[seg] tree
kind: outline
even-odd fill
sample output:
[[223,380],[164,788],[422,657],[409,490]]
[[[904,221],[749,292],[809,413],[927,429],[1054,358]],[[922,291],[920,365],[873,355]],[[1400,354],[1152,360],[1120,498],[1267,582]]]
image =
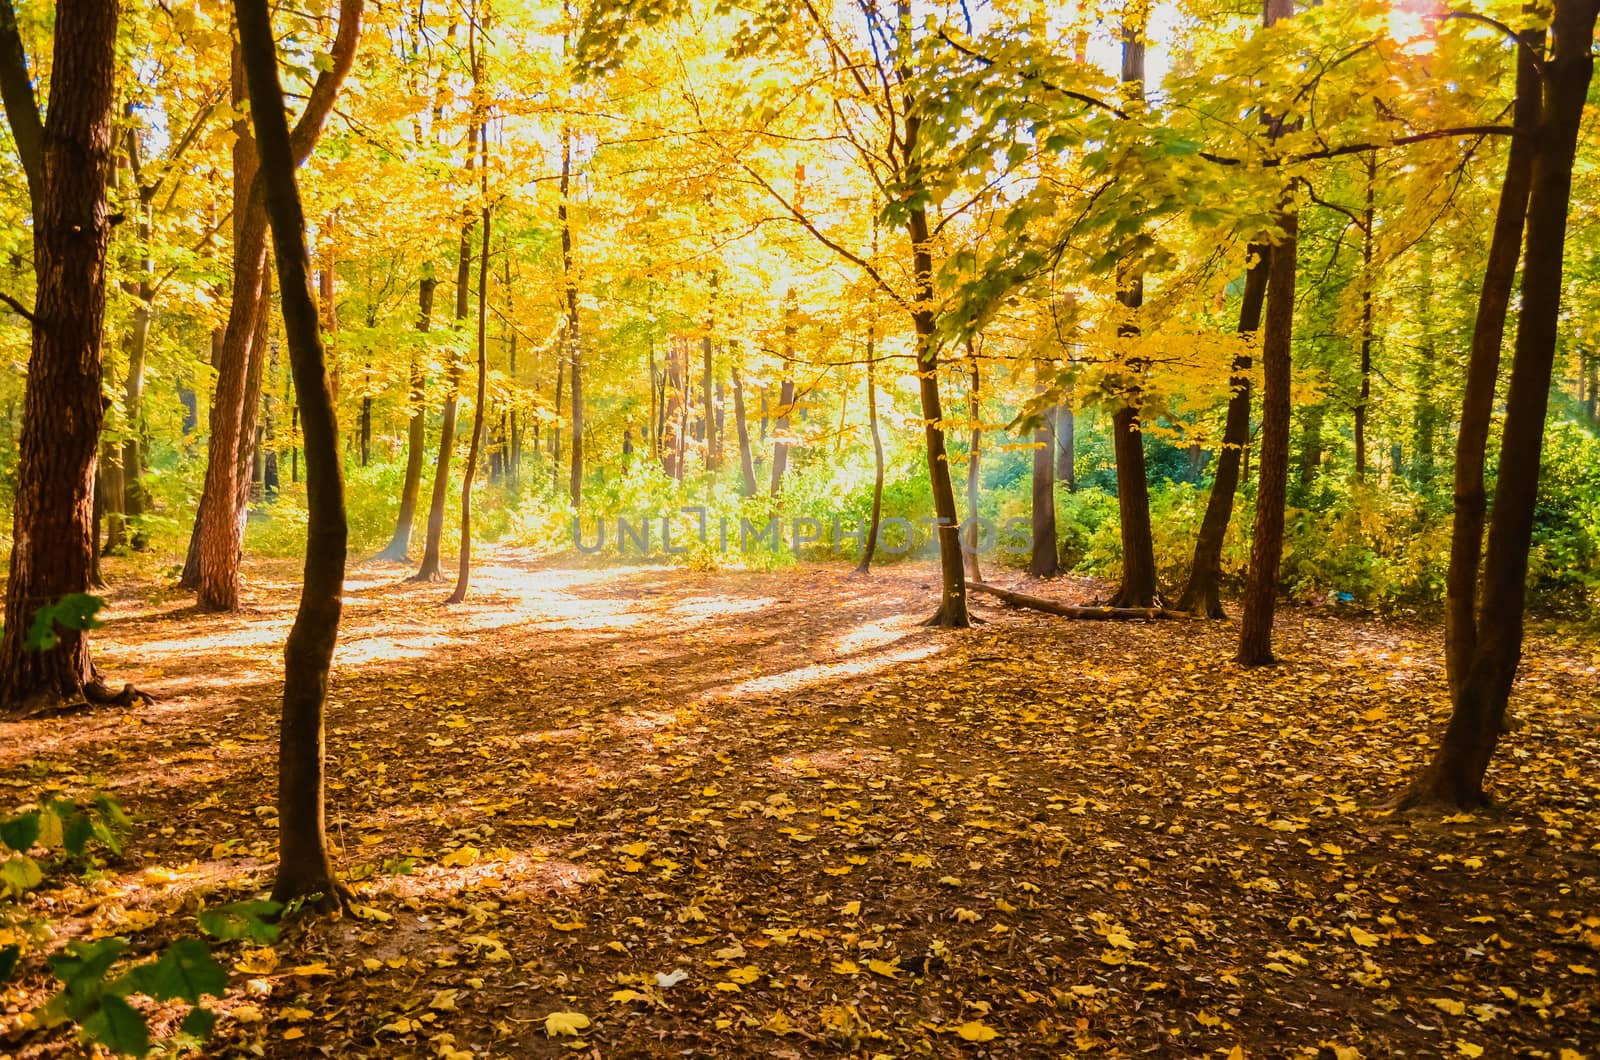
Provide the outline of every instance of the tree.
[[[1277,221],[1279,233],[1268,259],[1266,305],[1262,352],[1263,367],[1262,420],[1256,505],[1249,575],[1245,594],[1237,660],[1248,667],[1273,662],[1271,639],[1281,557],[1289,462],[1291,364],[1297,260],[1298,217],[1288,188]],[[1264,17],[1268,29],[1293,15],[1293,0],[1265,0]],[[1270,137],[1277,138],[1285,126],[1283,115],[1268,116]]]
[[[1159,605],[1143,433],[1139,410],[1143,400],[1142,377],[1148,368],[1141,357],[1129,357],[1122,383],[1123,401],[1113,414],[1112,421],[1122,553],[1122,578],[1108,605],[1123,608],[1153,607]],[[1146,37],[1149,10],[1147,0],[1130,0],[1121,17],[1122,57],[1121,80],[1130,100],[1141,102],[1144,96]],[[1132,255],[1118,264],[1117,300],[1126,315],[1118,327],[1118,336],[1133,337],[1141,333],[1137,317],[1144,301],[1144,265]]]
[[491,222],[491,208],[487,200],[487,130],[481,122],[478,127],[480,157],[482,161],[482,193],[485,199],[481,217],[483,230],[479,267],[477,338],[477,388],[472,431],[461,490],[461,536],[457,583],[447,602],[456,603],[464,601],[470,581],[471,563],[471,495],[477,469],[479,453],[482,442],[487,396],[488,369],[487,360],[487,303]]
[[[279,903],[318,895],[325,905],[344,901],[328,853],[324,815],[324,712],[331,661],[341,614],[347,531],[338,430],[313,290],[303,211],[294,172],[298,162],[287,120],[267,0],[239,0],[236,9],[254,127],[259,150],[263,208],[270,222],[278,274],[285,332],[305,436],[308,524],[301,602],[286,645],[283,714],[279,759],[279,864],[271,897]],[[359,31],[361,0],[344,0],[340,25],[348,16],[352,34]]]
[[[238,572],[249,489],[249,472],[266,350],[257,340],[266,304],[265,282],[267,227],[262,191],[255,177],[259,154],[246,136],[240,135],[235,147],[233,299],[217,365],[217,387],[213,402],[206,481],[197,518],[198,562],[196,586],[201,609],[226,612],[239,606]],[[338,26],[327,64],[317,78],[291,134],[292,159],[297,168],[309,157],[354,60],[359,34],[361,0],[340,0]],[[242,74],[235,72],[235,100],[243,99]]]
[[[1250,384],[1251,354],[1242,350],[1233,360],[1231,370],[1231,393],[1227,406],[1224,432],[1210,494],[1197,538],[1188,579],[1176,609],[1212,618],[1225,617],[1220,600],[1220,567],[1224,541],[1240,476],[1241,465],[1250,440],[1251,388]],[[1245,282],[1240,305],[1238,330],[1241,337],[1250,337],[1259,329],[1266,292],[1271,246],[1262,242],[1250,244]]]
[[[1525,226],[1520,311],[1512,358],[1494,502],[1482,564],[1482,599],[1474,614],[1468,562],[1476,559],[1471,544],[1462,539],[1482,515],[1473,507],[1474,471],[1481,475],[1483,442],[1487,435],[1480,377],[1489,373],[1479,359],[1476,327],[1456,468],[1456,488],[1463,500],[1453,538],[1447,634],[1447,663],[1452,679],[1452,714],[1435,754],[1400,799],[1401,806],[1436,804],[1469,810],[1485,804],[1484,778],[1497,745],[1521,653],[1527,569],[1562,296],[1562,274],[1575,156],[1594,63],[1592,52],[1599,4],[1594,0],[1556,0],[1549,48],[1534,71],[1542,74],[1542,100],[1537,112],[1526,99],[1539,83],[1525,73],[1530,63],[1519,57],[1517,116],[1536,119],[1523,225],[1498,215],[1490,262],[1478,317],[1491,330],[1505,268],[1493,255],[1501,236]],[[1513,154],[1499,209],[1516,214],[1523,194]],[[1538,47],[1536,35],[1518,42],[1526,53]]]
[[119,10],[116,0],[59,0],[56,7],[49,107],[41,121],[11,0],[0,0],[0,94],[25,175],[32,208],[35,304],[27,313],[31,335],[13,511],[13,540],[0,645],[0,712],[50,711],[85,703],[130,702],[136,694],[130,685],[112,693],[93,664],[85,632],[64,628],[54,648],[34,652],[26,642],[38,609],[89,589],[93,530],[92,510],[97,446],[102,420],[102,329],[106,299],[106,256],[111,227],[106,195],[111,174],[116,38]]
[[[1031,515],[1032,540],[1029,573],[1038,578],[1053,578],[1060,574],[1058,553],[1055,502],[1055,466],[1057,458],[1051,421],[1058,410],[1046,409],[1033,432]],[[1045,372],[1043,358],[1035,360],[1035,380],[1040,381]]]

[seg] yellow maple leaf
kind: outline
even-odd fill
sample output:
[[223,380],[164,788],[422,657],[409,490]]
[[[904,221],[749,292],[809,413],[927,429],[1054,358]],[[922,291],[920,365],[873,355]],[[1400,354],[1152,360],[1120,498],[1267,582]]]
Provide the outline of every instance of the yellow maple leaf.
[[1362,947],[1373,947],[1379,942],[1379,936],[1366,931],[1358,926],[1351,926],[1348,932],[1353,942]]
[[998,1037],[998,1033],[992,1028],[978,1020],[973,1020],[959,1025],[954,1028],[956,1034],[964,1040],[974,1042],[985,1042],[993,1040]]
[[1484,1052],[1484,1048],[1474,1043],[1463,1040],[1458,1040],[1456,1044],[1457,1050],[1461,1055],[1474,1058],[1482,1056]]
[[1446,998],[1432,998],[1428,1001],[1435,1007],[1446,1013],[1454,1015],[1461,1015],[1465,1013],[1465,1004],[1458,1000]]
[[740,968],[735,969],[727,973],[727,978],[733,982],[743,984],[754,983],[761,975],[759,968],[753,965],[747,965]]
[[545,1028],[547,1036],[553,1037],[562,1036],[577,1036],[591,1025],[590,1018],[581,1013],[568,1011],[559,1011],[548,1014],[545,1019]]

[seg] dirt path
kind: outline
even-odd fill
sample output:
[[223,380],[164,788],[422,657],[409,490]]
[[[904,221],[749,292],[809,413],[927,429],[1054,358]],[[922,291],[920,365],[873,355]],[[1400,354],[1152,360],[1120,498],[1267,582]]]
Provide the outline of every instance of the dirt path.
[[[931,606],[930,573],[905,567],[864,582],[836,569],[704,574],[655,568],[569,570],[501,551],[479,573],[468,605],[444,609],[445,587],[404,584],[400,567],[361,567],[352,578],[330,712],[330,830],[368,916],[293,927],[273,952],[230,950],[238,970],[211,1053],[341,1057],[558,1055],[582,1041],[586,1055],[1197,1055],[1296,1056],[1600,1054],[1600,728],[1595,645],[1536,644],[1518,702],[1527,724],[1509,739],[1493,778],[1504,809],[1479,819],[1404,822],[1371,811],[1419,761],[1445,708],[1434,633],[1290,610],[1279,627],[1286,666],[1247,674],[1231,664],[1231,624],[1074,622],[982,606],[988,624],[952,635],[916,625]],[[97,657],[110,676],[146,686],[160,701],[134,711],[0,726],[0,780],[13,803],[49,788],[111,790],[136,818],[130,850],[100,884],[37,898],[77,910],[66,930],[158,940],[181,930],[197,896],[224,901],[261,889],[272,864],[276,696],[297,571],[273,564],[250,569],[249,611],[219,619],[157,589],[121,589]],[[5,999],[0,1051],[77,1056],[78,1046],[14,1028],[47,981],[35,957]],[[592,1022],[578,1038],[546,1034],[550,1012],[580,1012]]]

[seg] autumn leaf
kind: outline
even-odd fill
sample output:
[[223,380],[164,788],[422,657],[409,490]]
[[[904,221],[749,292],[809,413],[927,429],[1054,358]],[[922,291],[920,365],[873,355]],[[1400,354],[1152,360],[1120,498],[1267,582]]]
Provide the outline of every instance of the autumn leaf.
[[545,1032],[549,1037],[576,1036],[591,1026],[590,1018],[581,1013],[570,1011],[556,1011],[545,1016]]

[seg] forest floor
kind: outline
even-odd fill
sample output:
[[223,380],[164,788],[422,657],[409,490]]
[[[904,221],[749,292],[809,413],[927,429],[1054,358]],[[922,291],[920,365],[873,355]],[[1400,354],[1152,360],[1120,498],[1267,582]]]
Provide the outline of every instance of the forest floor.
[[[1393,817],[1379,808],[1426,756],[1446,708],[1437,630],[1290,608],[1278,620],[1279,667],[1245,672],[1232,663],[1233,623],[1073,621],[977,603],[986,624],[954,634],[917,625],[934,604],[930,570],[903,565],[864,581],[812,565],[772,574],[562,566],[509,551],[485,551],[468,604],[445,608],[446,586],[405,584],[400,566],[367,564],[352,571],[329,714],[329,827],[359,915],[290,921],[275,948],[224,947],[235,976],[208,1054],[280,1057],[771,1056],[1600,1056],[1600,643],[1550,631],[1533,638],[1515,703],[1521,720],[1492,769],[1497,810],[1474,817]],[[95,884],[46,887],[33,898],[60,936],[127,934],[141,951],[192,929],[195,904],[247,897],[269,885],[275,847],[275,738],[282,646],[297,596],[294,564],[251,565],[242,613],[210,617],[152,580],[119,582],[95,650],[108,676],[154,693],[150,706],[0,725],[0,778],[8,805],[50,789],[111,791],[135,819],[127,850]],[[36,954],[0,999],[0,1055],[77,1056],[83,1047],[22,1025],[49,985]],[[1093,587],[1066,580],[1028,591],[1081,601]]]

